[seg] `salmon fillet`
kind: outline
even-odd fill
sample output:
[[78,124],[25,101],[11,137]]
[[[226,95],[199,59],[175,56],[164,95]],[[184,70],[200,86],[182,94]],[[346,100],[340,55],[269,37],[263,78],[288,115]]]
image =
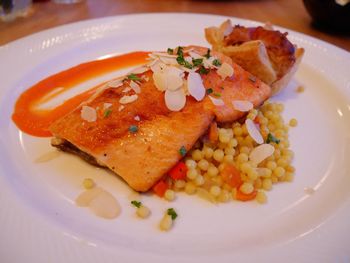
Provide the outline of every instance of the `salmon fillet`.
[[[147,191],[160,179],[183,157],[179,151],[182,146],[188,151],[194,144],[207,130],[209,126],[214,119],[220,122],[233,121],[243,116],[243,112],[235,110],[232,104],[233,100],[249,100],[256,106],[260,104],[270,96],[271,88],[257,79],[252,81],[250,73],[245,71],[222,54],[213,52],[212,56],[215,56],[223,62],[229,63],[234,68],[234,75],[223,80],[217,73],[215,69],[210,69],[208,73],[202,75],[204,87],[219,95],[225,105],[220,106],[214,105],[208,94],[199,102],[191,96],[186,96],[186,105],[179,111],[172,111],[168,109],[164,97],[164,92],[159,90],[155,84],[152,71],[148,70],[140,74],[137,74],[140,90],[135,101],[122,105],[120,101],[122,97],[135,95],[135,91],[126,89],[131,85],[129,80],[124,81],[121,86],[114,88],[107,87],[70,113],[53,123],[49,130],[61,143],[68,142],[84,153],[94,158],[99,165],[107,167],[120,176],[136,191]],[[82,118],[82,109],[85,105],[96,110],[96,120],[88,121]],[[194,51],[201,55],[207,52],[206,48],[192,46],[185,49]],[[109,113],[106,117],[106,105],[108,105]],[[57,141],[52,144],[57,146]]]

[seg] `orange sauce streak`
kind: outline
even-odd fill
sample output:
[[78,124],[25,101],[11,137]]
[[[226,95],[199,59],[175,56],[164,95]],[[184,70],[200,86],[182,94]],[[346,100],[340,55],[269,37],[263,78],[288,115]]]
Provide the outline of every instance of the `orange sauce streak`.
[[52,99],[62,93],[85,81],[89,80],[116,70],[141,64],[145,62],[149,52],[133,52],[131,53],[100,60],[93,61],[81,64],[51,76],[37,83],[22,93],[16,102],[12,119],[19,129],[24,132],[31,135],[41,137],[48,137],[52,136],[49,130],[49,126],[56,120],[65,115],[73,110],[90,97],[100,85],[92,88],[67,100],[61,104],[54,108],[46,110],[38,109],[37,106]]

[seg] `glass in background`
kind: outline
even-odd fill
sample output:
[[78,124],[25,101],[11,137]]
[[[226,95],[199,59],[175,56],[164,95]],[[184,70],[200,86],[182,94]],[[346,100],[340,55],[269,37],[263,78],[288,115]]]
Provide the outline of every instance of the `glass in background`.
[[12,21],[16,19],[18,17],[25,17],[29,15],[32,10],[31,11],[32,0],[0,0],[0,20],[5,21]]

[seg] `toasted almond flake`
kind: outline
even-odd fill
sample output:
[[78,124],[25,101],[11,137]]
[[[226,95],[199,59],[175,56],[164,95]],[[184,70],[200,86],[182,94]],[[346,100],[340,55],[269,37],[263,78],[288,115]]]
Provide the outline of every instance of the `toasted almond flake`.
[[240,100],[236,100],[232,101],[232,102],[234,109],[242,112],[246,112],[250,111],[253,107],[253,105],[250,101]]
[[185,106],[186,102],[186,96],[183,90],[181,89],[179,89],[174,91],[168,90],[165,91],[165,103],[168,109],[172,111],[179,111]]
[[183,84],[183,78],[180,76],[176,74],[167,73],[166,76],[166,86],[167,90],[169,90],[173,91],[179,89]]
[[137,114],[134,118],[134,120],[139,121],[141,120],[139,116]]
[[229,64],[225,62],[223,63],[222,64],[219,68],[218,67],[217,73],[223,80],[227,77],[231,77],[232,76],[234,72],[233,67]]
[[129,92],[129,91],[133,89],[131,87],[127,87],[123,89],[122,92],[125,93]]
[[149,70],[149,67],[143,66],[139,67],[138,67],[134,69],[130,72],[129,72],[128,76],[130,74],[141,74]]
[[199,59],[204,57],[199,54],[194,52],[188,52],[189,55],[194,59]]
[[132,95],[128,96],[126,95],[121,98],[120,97],[119,103],[123,104],[127,104],[132,102],[136,100],[137,100],[138,96],[139,95],[134,94],[136,95]]
[[215,98],[211,96],[209,96],[209,97],[214,105],[217,106],[221,106],[225,105],[224,101],[221,99]]
[[147,83],[149,81],[149,77],[144,77],[144,79]]
[[153,72],[163,72],[167,67],[167,65],[159,60],[151,66],[152,73]]
[[275,149],[272,145],[268,144],[261,144],[253,149],[249,155],[249,160],[253,162],[258,165],[261,162],[273,154]]
[[89,122],[93,122],[96,121],[97,117],[97,114],[95,109],[89,106],[82,106],[81,113],[81,117],[84,121],[85,120]]
[[263,138],[260,132],[253,121],[250,119],[246,119],[245,123],[246,125],[247,130],[249,134],[256,143],[261,144],[264,142]]
[[131,80],[130,83],[130,87],[136,92],[134,93],[138,93],[137,94],[141,92],[141,89],[139,85],[135,82]]
[[123,83],[122,79],[116,79],[118,80],[113,80],[109,82],[108,82],[107,86],[111,88],[115,88],[119,87],[123,85]]
[[209,57],[211,58],[205,58],[203,61],[203,63],[204,67],[208,69],[209,68],[215,68],[217,69],[218,67],[214,65],[213,66],[213,61],[217,58],[213,56]]
[[145,65],[145,66],[150,67],[154,66],[154,65],[160,61],[159,58],[155,58],[157,59],[152,59],[150,62]]
[[166,52],[153,52],[152,55],[156,57],[163,57],[176,58],[177,56],[178,55],[173,55]]
[[124,105],[120,105],[118,109],[118,111],[122,111],[125,107]]
[[163,91],[166,90],[166,77],[164,73],[160,71],[156,71],[153,73],[153,77],[154,83],[156,87],[159,91]]
[[103,110],[105,110],[109,108],[114,104],[111,103],[104,103],[103,106]]
[[232,24],[230,20],[227,20],[221,25],[220,30],[224,31],[223,32],[223,35],[226,36],[230,35],[233,30]]
[[198,101],[200,101],[204,98],[206,91],[201,78],[200,74],[196,73],[189,73],[188,75],[187,82],[187,86],[189,94],[193,97]]
[[160,60],[164,63],[168,65],[178,65],[178,63],[176,59],[177,58],[170,57],[172,58],[166,57],[160,57]]

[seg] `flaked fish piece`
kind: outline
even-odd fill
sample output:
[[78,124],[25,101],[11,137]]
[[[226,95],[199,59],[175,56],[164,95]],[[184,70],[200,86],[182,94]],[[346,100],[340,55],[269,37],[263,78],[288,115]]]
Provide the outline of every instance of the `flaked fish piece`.
[[[124,93],[124,88],[130,86],[130,80],[125,80],[120,88],[106,88],[96,96],[80,106],[70,113],[53,123],[50,129],[55,138],[51,144],[68,152],[70,147],[75,149],[70,151],[83,154],[85,159],[101,166],[105,166],[120,176],[136,191],[147,191],[160,179],[183,157],[179,150],[184,147],[188,151],[207,130],[214,119],[220,122],[233,121],[243,116],[245,113],[234,108],[232,101],[237,100],[249,101],[256,106],[260,104],[270,96],[271,88],[257,79],[253,82],[250,78],[250,74],[238,66],[232,63],[231,59],[213,51],[211,55],[222,62],[232,66],[233,75],[224,78],[216,72],[217,68],[210,68],[206,73],[201,75],[206,94],[202,100],[198,101],[190,95],[186,96],[185,106],[180,111],[173,111],[168,108],[165,102],[164,91],[158,89],[155,85],[151,69],[136,75],[139,77],[138,84],[141,91],[137,94],[137,98],[129,103],[121,104],[121,98],[135,95],[134,89]],[[81,110],[84,105],[96,110],[96,121],[85,121],[81,116]],[[192,46],[184,49],[185,54],[189,50],[203,56],[208,53],[207,48]],[[223,101],[223,105],[215,105],[208,96],[215,96]],[[120,106],[124,106],[123,110],[119,111]],[[185,80],[188,73],[184,73]],[[107,102],[109,107],[105,108]]]

